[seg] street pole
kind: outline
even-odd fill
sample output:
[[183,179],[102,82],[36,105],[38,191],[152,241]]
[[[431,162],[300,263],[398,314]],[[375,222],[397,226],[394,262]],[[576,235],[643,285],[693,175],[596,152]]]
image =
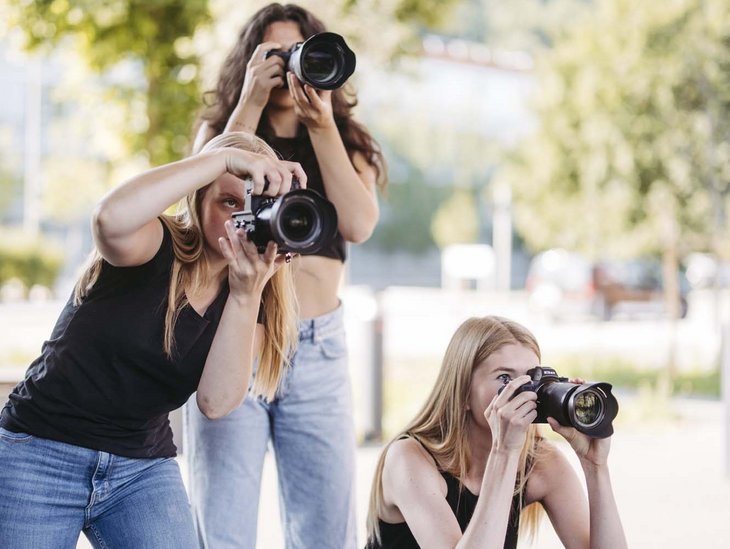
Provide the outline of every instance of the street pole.
[[511,190],[508,184],[504,182],[499,182],[494,185],[493,196],[494,203],[493,222],[493,247],[496,259],[496,290],[508,292],[511,288],[512,233],[511,205],[512,199]]

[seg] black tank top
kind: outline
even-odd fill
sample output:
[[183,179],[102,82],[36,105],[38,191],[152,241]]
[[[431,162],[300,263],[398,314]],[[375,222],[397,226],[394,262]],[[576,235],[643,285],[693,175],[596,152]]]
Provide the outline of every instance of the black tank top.
[[[447,492],[446,499],[456,518],[462,532],[467,528],[475,509],[479,497],[465,488],[460,488],[459,480],[448,472],[440,471],[447,484]],[[406,522],[398,523],[388,523],[378,519],[381,537],[380,545],[371,539],[366,546],[366,549],[421,549]],[[517,545],[520,514],[520,498],[518,493],[513,497],[504,545],[504,549],[515,549]]]
[[[320,193],[323,197],[327,197],[316,155],[309,137],[306,131],[293,138],[286,138],[274,136],[262,135],[266,142],[280,155],[283,160],[299,162],[307,176],[307,187]],[[315,255],[336,259],[344,263],[346,259],[346,242],[338,230],[335,238]]]

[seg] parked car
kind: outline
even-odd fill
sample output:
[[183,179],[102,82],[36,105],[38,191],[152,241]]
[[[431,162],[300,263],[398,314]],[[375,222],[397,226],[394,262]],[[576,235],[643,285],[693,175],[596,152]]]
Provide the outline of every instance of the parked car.
[[[536,255],[530,263],[526,284],[531,309],[546,313],[554,319],[578,315],[589,315],[608,320],[618,314],[666,314],[661,263],[657,259],[644,258],[621,261],[606,261],[592,262],[577,253],[561,249],[551,249]],[[687,294],[689,287],[685,275],[678,273],[680,289],[680,317],[685,318],[688,309]]]

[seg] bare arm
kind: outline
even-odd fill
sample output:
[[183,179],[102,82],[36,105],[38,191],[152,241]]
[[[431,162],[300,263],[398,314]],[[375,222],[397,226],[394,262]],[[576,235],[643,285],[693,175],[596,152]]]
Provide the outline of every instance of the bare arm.
[[536,394],[531,392],[522,393],[513,398],[514,391],[528,380],[529,376],[521,376],[510,382],[504,391],[492,401],[484,413],[489,423],[493,438],[492,447],[482,480],[480,495],[470,522],[463,534],[451,509],[445,499],[444,482],[434,464],[417,442],[412,440],[398,441],[391,446],[386,457],[383,474],[383,490],[385,502],[397,506],[421,548],[467,548],[502,547],[505,539],[520,456],[528,427],[536,415]]
[[[627,549],[627,543],[621,522],[611,483],[607,461],[610,445],[610,438],[598,439],[589,437],[572,428],[561,426],[550,417],[549,422],[552,428],[563,436],[571,444],[579,459],[585,475],[589,502],[589,522],[590,540],[589,544],[575,545],[575,547],[589,547],[593,549]],[[580,380],[570,380],[575,382]]]
[[260,344],[261,327],[256,323],[259,305],[264,286],[275,272],[282,265],[283,257],[277,257],[275,244],[270,242],[264,255],[259,255],[256,246],[247,240],[243,230],[234,228],[231,222],[226,222],[227,240],[221,238],[221,248],[229,263],[229,275],[230,293],[206,361],[198,387],[196,399],[199,408],[210,420],[225,416],[241,404],[248,389],[254,357]]
[[291,187],[292,172],[306,183],[306,177],[298,164],[278,161],[269,157],[237,149],[224,148],[194,156],[149,170],[128,180],[108,193],[97,205],[92,218],[92,230],[96,246],[107,261],[115,266],[130,266],[139,265],[151,259],[159,248],[162,237],[162,229],[156,217],[189,193],[207,185],[226,172],[243,177],[249,174],[254,181],[254,192],[263,193],[265,175],[270,183],[268,193],[285,192]]
[[278,56],[273,56],[266,58],[267,51],[281,48],[280,44],[273,42],[265,42],[258,45],[247,64],[245,77],[239,100],[224,128],[224,132],[239,131],[244,131],[255,134],[263,111],[268,101],[271,90],[283,86],[284,82],[284,60]]
[[372,233],[379,218],[379,210],[375,192],[376,184],[376,171],[360,153],[354,156],[354,166],[350,159],[332,115],[331,91],[319,91],[307,85],[303,86],[293,74],[288,73],[290,91],[294,98],[298,115],[308,130],[317,159],[328,199],[335,205],[338,215],[338,229],[347,241],[358,243],[367,240]]
[[226,171],[226,150],[219,150],[158,167],[135,176],[111,191],[98,203],[92,217],[92,228],[95,244],[104,258],[112,264],[118,266],[132,266],[141,264],[151,259],[159,248],[162,237],[162,228],[156,218],[188,193],[206,185]]

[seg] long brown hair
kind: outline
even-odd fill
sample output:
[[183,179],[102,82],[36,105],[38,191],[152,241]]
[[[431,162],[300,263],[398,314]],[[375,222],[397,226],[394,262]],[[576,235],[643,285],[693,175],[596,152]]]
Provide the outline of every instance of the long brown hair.
[[[368,539],[380,541],[378,518],[383,515],[384,505],[382,483],[383,465],[390,444],[406,435],[416,438],[436,460],[439,467],[461,481],[466,477],[471,461],[471,453],[467,435],[468,412],[467,407],[473,373],[476,367],[504,345],[517,343],[527,347],[540,357],[539,345],[533,335],[525,328],[516,322],[498,316],[489,316],[481,318],[471,318],[462,323],[453,336],[446,350],[436,382],[424,405],[413,420],[395,437],[385,447],[377,464],[372,486],[367,523]],[[520,457],[515,493],[522,495],[540,446],[541,437],[534,426],[530,426]],[[520,530],[534,535],[539,523],[541,509],[536,503],[523,509]]]
[[[206,258],[200,211],[202,199],[207,189],[207,185],[183,197],[178,206],[177,213],[173,216],[163,214],[158,217],[171,234],[174,254],[166,307],[164,331],[164,351],[168,358],[172,358],[175,347],[174,328],[181,312],[188,304],[186,291],[195,293],[208,281],[208,263]],[[259,365],[252,390],[254,394],[273,399],[288,362],[288,359],[298,340],[296,299],[290,265],[283,265],[272,277],[265,286],[262,296],[264,311],[264,328],[265,336],[259,360]],[[232,132],[214,139],[205,145],[204,151],[226,147],[231,147],[276,157],[276,153],[261,139],[248,133]],[[103,257],[95,248],[74,289],[74,302],[77,306],[84,300],[98,279],[102,269]]]
[[[201,113],[195,126],[196,131],[204,120],[217,136],[223,132],[239,99],[245,76],[246,67],[256,47],[263,41],[267,28],[274,22],[292,22],[297,24],[305,40],[313,35],[327,30],[322,21],[303,8],[293,4],[272,3],[264,7],[254,14],[243,27],[236,43],[222,65],[215,89],[204,93],[204,102],[207,106]],[[332,104],[334,119],[351,160],[355,153],[360,153],[376,171],[378,186],[385,186],[385,161],[379,146],[364,126],[353,119],[352,110],[357,104],[356,94],[349,83],[332,92]],[[273,138],[273,132],[269,124],[265,109],[258,126],[256,133],[265,139]]]

